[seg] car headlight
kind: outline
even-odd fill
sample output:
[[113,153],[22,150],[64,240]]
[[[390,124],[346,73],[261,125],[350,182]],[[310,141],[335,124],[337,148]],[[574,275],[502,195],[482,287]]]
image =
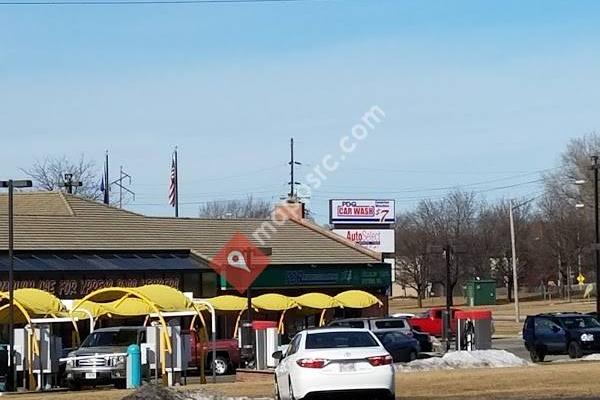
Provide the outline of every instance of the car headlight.
[[592,334],[582,334],[580,338],[582,342],[589,342],[594,341],[594,335]]
[[68,361],[67,359],[66,366],[69,367],[74,367],[75,365],[75,360],[71,359],[69,359]]

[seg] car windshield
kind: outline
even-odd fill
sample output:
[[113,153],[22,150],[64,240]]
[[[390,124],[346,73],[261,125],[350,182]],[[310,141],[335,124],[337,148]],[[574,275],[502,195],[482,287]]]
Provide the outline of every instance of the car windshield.
[[137,331],[133,330],[120,330],[118,331],[111,331],[95,332],[91,334],[85,339],[81,345],[82,348],[89,347],[112,346],[126,346],[137,343]]
[[401,329],[406,327],[406,325],[405,320],[401,319],[396,319],[392,320],[385,320],[375,321],[375,326],[379,329],[390,329],[399,328]]
[[317,333],[307,334],[305,349],[316,349],[339,348],[373,347],[377,347],[378,344],[372,335],[368,332],[346,332],[335,332]]
[[356,320],[352,321],[335,321],[330,324],[330,326],[334,327],[338,327],[359,328],[364,328],[364,322],[361,320]]
[[579,316],[575,317],[565,317],[561,319],[566,329],[575,329],[596,328],[600,328],[600,323],[596,319],[590,316]]

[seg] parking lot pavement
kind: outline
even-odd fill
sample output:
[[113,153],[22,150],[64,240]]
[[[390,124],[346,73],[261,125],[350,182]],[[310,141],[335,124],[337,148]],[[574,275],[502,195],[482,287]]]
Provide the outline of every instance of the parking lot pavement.
[[[525,348],[522,338],[516,336],[514,337],[494,339],[492,343],[492,348],[499,350],[504,350],[510,352],[519,357],[528,360],[530,360],[529,352]],[[547,362],[551,362],[559,360],[569,360],[569,357],[565,355],[566,356],[547,356],[546,359]]]

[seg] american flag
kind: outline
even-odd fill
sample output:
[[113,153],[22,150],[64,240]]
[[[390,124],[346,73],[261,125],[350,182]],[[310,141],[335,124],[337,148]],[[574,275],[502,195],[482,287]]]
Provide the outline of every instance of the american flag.
[[175,159],[175,154],[174,152],[172,159],[172,163],[170,176],[169,193],[169,203],[172,207],[176,207],[177,187],[177,165]]

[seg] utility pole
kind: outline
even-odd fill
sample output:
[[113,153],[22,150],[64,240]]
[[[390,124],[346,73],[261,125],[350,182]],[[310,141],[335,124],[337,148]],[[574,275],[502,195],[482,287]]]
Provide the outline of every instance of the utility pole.
[[592,156],[592,168],[594,172],[594,212],[595,234],[595,241],[594,245],[595,251],[595,261],[596,283],[596,312],[600,314],[600,292],[599,288],[600,274],[600,233],[599,218],[598,189],[598,171],[599,167],[598,160],[598,156]]
[[0,187],[8,188],[8,244],[9,266],[8,274],[9,306],[9,359],[8,380],[7,382],[9,391],[15,391],[17,387],[17,376],[15,368],[14,345],[14,325],[15,321],[14,314],[14,198],[14,188],[23,188],[32,187],[32,180],[11,180],[6,181],[0,181]]
[[454,292],[451,289],[451,275],[450,270],[451,264],[452,246],[447,245],[445,249],[446,271],[446,316],[444,319],[445,328],[444,331],[444,339],[446,343],[446,352],[450,351],[451,325],[451,308],[453,301],[452,297]]
[[518,285],[517,263],[516,248],[515,228],[513,211],[515,207],[512,199],[509,204],[510,210],[509,214],[510,222],[511,245],[512,251],[512,263],[513,285],[514,308],[515,310],[515,321],[520,323],[520,310],[519,306]]
[[109,205],[110,203],[110,196],[109,192],[110,192],[109,170],[109,158],[108,149],[105,154],[105,158],[104,173],[102,189],[104,193],[104,195],[103,200],[104,204]]
[[81,181],[73,181],[73,174],[69,173],[65,173],[67,174],[64,174],[64,186],[67,190],[67,193],[72,194],[73,194],[73,187],[80,187],[84,185]]
[[290,140],[290,160],[288,164],[290,165],[290,179],[289,183],[290,187],[290,191],[288,197],[289,200],[296,200],[297,198],[295,189],[295,185],[299,185],[300,183],[295,181],[295,175],[294,173],[295,165],[302,165],[301,163],[294,160],[294,140],[292,137]]
[[128,184],[131,185],[131,176],[123,170],[123,166],[121,164],[120,169],[120,173],[119,178],[109,184],[112,185],[117,185],[119,188],[119,208],[123,208],[123,191],[125,191],[131,195],[132,195],[134,202],[135,200],[135,192],[134,192],[124,185],[124,180],[128,179]]
[[452,333],[451,331],[452,327],[452,311],[453,297],[452,299],[453,292],[451,286],[451,271],[452,257],[455,256],[457,258],[459,254],[462,254],[466,252],[464,246],[455,244],[449,244],[444,246],[434,245],[427,245],[427,254],[439,254],[444,252],[446,272],[445,283],[446,299],[445,312],[443,316],[443,335],[442,340],[445,344],[446,351],[450,351],[450,344]]

